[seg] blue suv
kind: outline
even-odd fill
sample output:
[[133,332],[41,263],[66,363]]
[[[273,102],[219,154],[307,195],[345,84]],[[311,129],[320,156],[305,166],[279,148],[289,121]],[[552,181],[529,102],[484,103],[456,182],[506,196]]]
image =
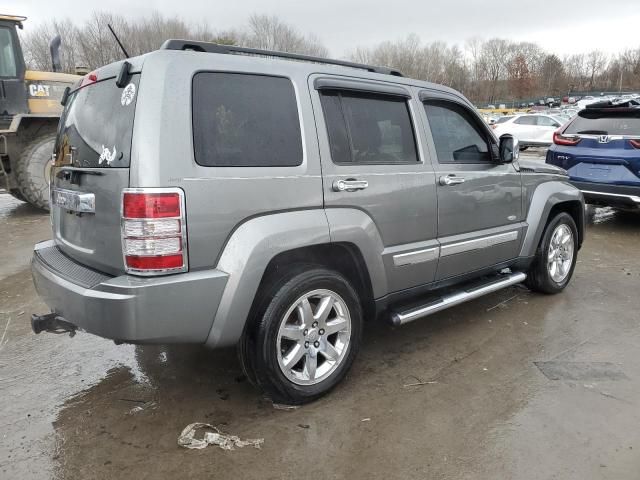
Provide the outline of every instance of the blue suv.
[[617,104],[606,102],[591,105],[579,112],[577,116],[554,133],[552,145],[547,153],[546,162],[566,169],[570,176],[570,182],[582,191],[587,203],[624,209],[640,210],[640,105],[633,101]]

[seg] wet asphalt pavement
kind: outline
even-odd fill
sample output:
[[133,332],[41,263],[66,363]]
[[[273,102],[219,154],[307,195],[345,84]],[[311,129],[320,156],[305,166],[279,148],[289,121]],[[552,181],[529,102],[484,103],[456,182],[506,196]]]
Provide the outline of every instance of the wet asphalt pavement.
[[[591,212],[587,235],[571,285],[557,297],[533,294],[522,287],[510,288],[400,328],[370,323],[360,355],[346,380],[332,394],[310,405],[292,410],[277,410],[243,379],[234,350],[211,352],[195,346],[157,347],[122,345],[81,333],[76,336],[31,333],[29,315],[47,311],[35,294],[28,267],[33,243],[50,237],[49,218],[0,191],[0,240],[4,248],[0,258],[0,479],[163,479],[194,478],[275,479],[312,476],[316,478],[527,479],[640,479],[640,215],[622,214],[603,208]],[[265,438],[261,451],[250,447],[227,452],[211,446],[203,450],[186,450],[176,445],[179,432],[191,422],[206,422],[243,438]]]

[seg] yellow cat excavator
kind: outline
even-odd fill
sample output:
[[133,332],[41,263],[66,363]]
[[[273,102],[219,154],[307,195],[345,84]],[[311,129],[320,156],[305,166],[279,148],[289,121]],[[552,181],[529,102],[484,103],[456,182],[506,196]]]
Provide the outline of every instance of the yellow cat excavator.
[[60,37],[56,36],[51,42],[52,72],[27,71],[16,28],[23,28],[24,17],[0,14],[0,188],[5,188],[15,197],[42,209],[49,209],[49,184],[50,164],[57,126],[62,110],[60,102],[65,89],[76,83],[82,77],[75,75],[60,73]]

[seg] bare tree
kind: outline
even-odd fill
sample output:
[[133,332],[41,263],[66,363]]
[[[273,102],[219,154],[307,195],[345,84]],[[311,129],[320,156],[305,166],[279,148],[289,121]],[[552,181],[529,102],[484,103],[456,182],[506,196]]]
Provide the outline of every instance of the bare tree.
[[30,67],[39,70],[50,70],[52,67],[52,62],[49,50],[49,43],[54,36],[60,35],[62,42],[62,51],[61,60],[63,71],[72,72],[79,61],[78,53],[75,47],[78,43],[79,31],[69,18],[68,19],[54,20],[21,36],[22,48],[25,56],[25,60]]
[[[463,49],[440,41],[425,43],[414,33],[400,40],[384,41],[374,46],[356,48],[347,56],[355,61],[396,68],[408,76],[450,86],[461,91],[476,103],[523,100],[531,96],[552,96],[574,89],[607,90],[640,89],[640,47],[623,51],[610,60],[600,51],[569,55],[560,60],[557,56],[546,52],[537,44],[529,42],[513,42],[499,38],[485,40],[475,37],[466,41]],[[35,28],[29,24],[27,31],[21,35],[25,58],[30,68],[48,71],[51,67],[48,43],[58,33],[63,43],[62,62],[64,71],[73,72],[77,65],[92,69],[123,58],[123,54],[108,29],[106,24],[111,24],[131,55],[138,55],[157,49],[167,38],[185,38],[326,57],[329,52],[317,36],[301,31],[274,16],[252,14],[244,26],[213,30],[206,22],[188,23],[178,18],[169,18],[157,13],[141,18],[131,19],[112,12],[95,12],[85,23],[77,24],[68,19],[53,19]]]
[[606,66],[608,59],[607,55],[600,51],[596,50],[588,53],[586,61],[588,70],[589,78],[589,87],[591,90],[594,86],[594,82],[597,76],[603,71]]
[[255,15],[250,18],[247,27],[216,32],[212,30],[204,23],[189,25],[180,19],[163,17],[159,12],[137,20],[129,20],[120,15],[107,12],[94,12],[88,21],[81,25],[76,25],[68,19],[50,21],[24,34],[22,38],[26,60],[31,69],[47,70],[52,67],[48,48],[49,40],[59,33],[63,43],[63,70],[72,73],[76,66],[83,66],[93,69],[120,59],[124,56],[107,26],[111,24],[130,55],[139,55],[159,48],[164,41],[170,38],[188,38],[224,44],[233,44],[326,57],[329,53],[315,35],[304,35],[275,17]]
[[306,36],[297,31],[295,28],[283,22],[275,16],[261,15],[254,14],[249,19],[247,31],[239,35],[239,42],[244,45],[254,48],[304,54],[320,57],[324,57],[328,56],[328,51],[315,36]]
[[481,55],[483,59],[483,63],[486,65],[487,77],[490,84],[490,90],[489,101],[492,102],[496,100],[496,92],[498,81],[505,76],[509,53],[510,53],[510,43],[506,40],[497,38],[493,38],[483,44]]
[[541,91],[550,93],[554,95],[562,91],[564,93],[566,83],[565,80],[565,69],[561,60],[555,55],[546,55],[539,73],[540,85],[542,89]]

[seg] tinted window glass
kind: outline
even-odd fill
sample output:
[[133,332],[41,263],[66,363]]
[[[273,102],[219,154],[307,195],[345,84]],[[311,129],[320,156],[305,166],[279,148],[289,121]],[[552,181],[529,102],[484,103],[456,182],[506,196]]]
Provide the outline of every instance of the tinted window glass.
[[496,122],[494,123],[499,124],[504,123],[508,121],[513,117],[508,116],[504,116],[499,118],[498,118]]
[[536,125],[537,121],[537,116],[521,116],[514,121],[514,123],[522,125]]
[[321,99],[334,163],[383,164],[412,163],[418,160],[413,129],[406,100],[402,98],[380,95],[337,92],[322,92]]
[[567,128],[564,133],[571,134],[580,134],[619,135],[632,135],[636,136],[640,134],[640,117],[626,117],[622,116],[616,117],[588,119],[578,116],[570,124]]
[[12,32],[6,28],[0,28],[0,77],[15,77],[17,74],[17,70],[13,43]]
[[301,133],[294,89],[290,80],[285,78],[257,75],[206,72],[195,74],[193,82],[193,121],[195,156],[197,163],[204,166],[296,166],[301,164],[303,157]]
[[[130,161],[131,143],[138,84],[140,75],[136,74],[131,77],[130,83],[133,87],[118,88],[113,79],[104,80],[84,87],[72,93],[68,99],[59,123],[59,130],[54,151],[56,155],[56,165],[72,165],[80,167],[129,167]],[[130,103],[123,105],[121,101],[125,89],[134,92]]]
[[479,128],[473,120],[469,118],[469,114],[464,108],[448,102],[425,102],[425,108],[436,149],[439,162],[444,163],[458,162],[465,163],[487,162],[491,160],[488,144],[485,135]]

